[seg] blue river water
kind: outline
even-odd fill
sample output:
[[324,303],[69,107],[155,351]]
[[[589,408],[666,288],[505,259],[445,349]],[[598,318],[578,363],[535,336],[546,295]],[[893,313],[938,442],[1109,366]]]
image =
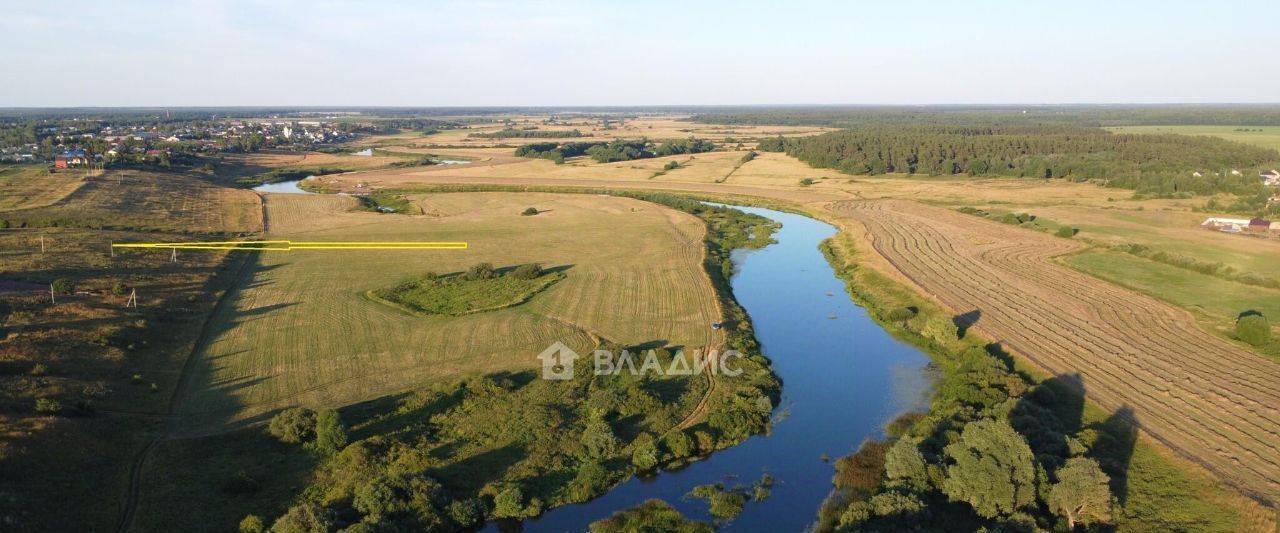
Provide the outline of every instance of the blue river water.
[[931,384],[927,355],[895,339],[852,302],[817,245],[837,232],[834,227],[808,217],[760,208],[730,206],[781,222],[783,227],[775,234],[776,243],[758,250],[735,252],[736,274],[730,279],[735,298],[749,313],[759,342],[783,382],[782,400],[775,410],[776,421],[770,434],[757,436],[677,471],[670,471],[646,478],[634,478],[592,501],[559,507],[523,523],[524,532],[584,532],[590,523],[653,498],[663,499],[690,518],[711,522],[706,501],[684,497],[696,485],[723,482],[728,486],[751,484],[767,472],[776,480],[769,498],[761,502],[749,502],[740,516],[720,529],[727,531],[803,531],[814,522],[820,505],[830,491],[835,459],[853,452],[864,439],[882,437],[884,425],[898,414],[926,406]]

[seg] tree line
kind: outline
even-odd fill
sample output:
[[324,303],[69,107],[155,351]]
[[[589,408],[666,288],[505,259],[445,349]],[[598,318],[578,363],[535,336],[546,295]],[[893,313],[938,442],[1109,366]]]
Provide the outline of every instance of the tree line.
[[577,129],[569,130],[551,130],[517,129],[508,128],[493,132],[481,132],[468,134],[468,137],[486,139],[527,138],[577,138],[587,136]]
[[665,141],[659,144],[646,139],[636,140],[624,140],[620,139],[607,142],[571,142],[567,143],[545,142],[533,143],[518,147],[515,151],[516,156],[522,157],[550,159],[561,165],[566,159],[586,155],[598,162],[605,163],[686,154],[693,154],[714,151],[717,146],[711,141],[694,138]]
[[1101,129],[1069,126],[903,126],[874,125],[856,127],[817,136],[789,139],[765,139],[759,149],[767,152],[781,147],[789,154],[816,167],[830,168],[853,174],[879,175],[888,173],[1051,178],[1088,181],[1159,195],[1230,193],[1251,195],[1260,186],[1256,170],[1280,159],[1276,151],[1204,136],[1114,134]]

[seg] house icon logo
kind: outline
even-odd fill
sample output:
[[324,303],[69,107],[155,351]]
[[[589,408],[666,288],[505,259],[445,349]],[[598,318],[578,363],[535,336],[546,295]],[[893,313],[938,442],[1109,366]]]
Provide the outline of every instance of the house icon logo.
[[560,341],[556,341],[537,356],[542,361],[542,378],[552,380],[565,380],[572,379],[574,374],[574,361],[580,356]]

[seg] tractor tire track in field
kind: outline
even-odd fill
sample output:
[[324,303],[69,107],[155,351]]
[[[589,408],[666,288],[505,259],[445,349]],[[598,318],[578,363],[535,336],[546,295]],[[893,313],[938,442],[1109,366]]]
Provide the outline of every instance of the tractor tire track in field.
[[825,208],[836,215],[861,222],[869,232],[874,249],[926,293],[957,313],[978,310],[977,329],[1053,375],[1078,375],[1087,397],[1109,411],[1130,413],[1130,420],[1152,437],[1250,495],[1273,503],[1280,499],[1280,371],[1280,365],[1200,329],[1191,314],[1146,296],[1108,283],[1054,262],[1052,258],[1077,250],[1081,246],[1074,241],[1009,226],[948,210],[905,201],[849,201],[830,202]]
[[171,424],[177,405],[189,384],[192,364],[200,351],[204,348],[210,337],[209,327],[214,318],[223,307],[230,304],[231,296],[242,283],[244,276],[253,272],[253,266],[257,261],[257,252],[250,252],[240,259],[234,274],[232,284],[224,290],[211,310],[205,318],[198,336],[182,366],[174,390],[170,396],[159,434],[148,440],[130,465],[129,483],[117,528],[118,533],[124,533],[132,529],[138,504],[141,497],[143,471],[148,460],[158,444],[163,440],[171,438]]

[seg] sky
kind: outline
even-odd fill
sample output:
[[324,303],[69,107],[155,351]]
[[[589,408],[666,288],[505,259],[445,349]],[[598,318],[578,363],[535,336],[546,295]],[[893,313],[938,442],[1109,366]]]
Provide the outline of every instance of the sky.
[[0,0],[0,107],[89,106],[572,106],[607,105],[1179,103],[1276,103],[1280,97],[1280,1],[1084,0],[852,1],[497,1],[167,1]]

